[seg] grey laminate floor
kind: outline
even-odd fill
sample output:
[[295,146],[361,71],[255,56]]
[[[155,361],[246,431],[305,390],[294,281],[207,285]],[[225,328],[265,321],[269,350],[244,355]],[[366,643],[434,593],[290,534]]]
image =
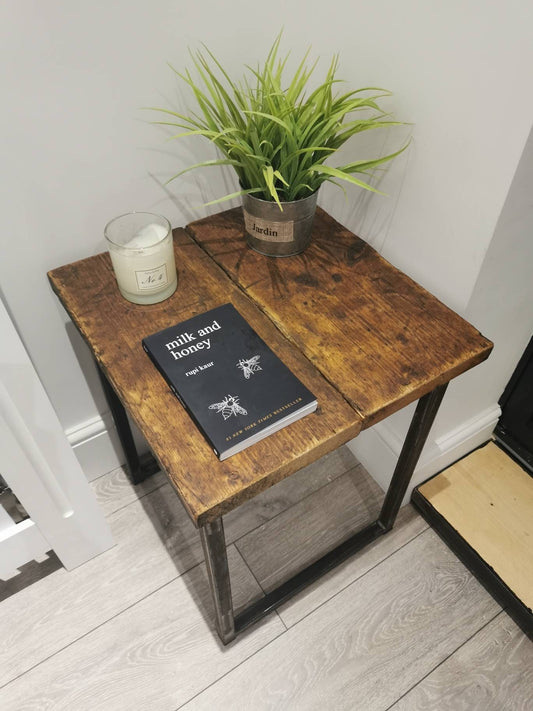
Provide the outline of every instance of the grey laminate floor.
[[[117,542],[114,548],[68,574],[53,558],[40,566],[32,564],[16,579],[0,586],[0,710],[32,709],[109,711],[300,710],[479,710],[533,709],[533,645],[410,506],[403,507],[394,530],[224,648],[213,631],[209,593],[198,535],[161,473],[134,489],[119,469],[93,482]],[[346,448],[341,448],[225,518],[234,600],[237,608],[271,588],[303,563],[375,515],[382,494]]]

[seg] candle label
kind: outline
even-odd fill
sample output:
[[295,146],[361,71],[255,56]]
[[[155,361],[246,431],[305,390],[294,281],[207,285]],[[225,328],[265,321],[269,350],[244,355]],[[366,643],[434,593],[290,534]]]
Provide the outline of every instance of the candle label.
[[254,216],[243,210],[246,230],[252,236],[265,241],[274,242],[289,242],[293,240],[294,225],[294,221],[280,222],[276,222],[259,218]]
[[139,290],[149,290],[158,289],[168,284],[167,264],[162,265],[148,270],[140,270],[142,271],[135,270],[136,279]]

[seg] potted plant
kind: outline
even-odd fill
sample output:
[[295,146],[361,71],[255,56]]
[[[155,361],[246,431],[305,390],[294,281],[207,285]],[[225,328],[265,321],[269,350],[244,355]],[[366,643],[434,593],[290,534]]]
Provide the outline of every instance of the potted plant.
[[247,66],[248,72],[239,83],[232,80],[221,64],[208,49],[191,54],[197,77],[193,77],[189,70],[174,73],[191,89],[197,109],[186,114],[162,108],[155,109],[170,117],[157,123],[184,129],[172,138],[200,135],[213,142],[223,156],[218,159],[204,161],[188,167],[173,176],[172,180],[195,168],[219,165],[231,165],[237,174],[241,189],[206,204],[211,204],[239,196],[243,196],[243,208],[249,246],[261,252],[273,256],[286,256],[303,251],[309,242],[318,189],[326,180],[342,187],[341,181],[354,184],[366,190],[378,191],[359,177],[396,157],[406,146],[386,156],[334,166],[329,161],[337,150],[358,132],[399,125],[381,110],[378,102],[390,92],[372,87],[336,93],[338,57],[333,58],[323,82],[310,89],[310,80],[317,63],[307,66],[309,49],[288,81],[285,77],[288,56],[279,57],[280,35],[278,35],[264,63],[256,69]]

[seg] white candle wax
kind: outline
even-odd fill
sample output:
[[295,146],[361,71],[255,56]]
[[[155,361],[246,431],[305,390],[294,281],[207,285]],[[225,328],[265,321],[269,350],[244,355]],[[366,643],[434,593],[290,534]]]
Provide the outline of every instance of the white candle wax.
[[138,230],[132,238],[126,242],[124,246],[130,248],[143,248],[155,245],[156,243],[160,241],[165,237],[167,230],[161,225],[155,223],[151,223]]
[[[124,230],[120,235],[121,243],[114,242],[112,236],[108,236],[110,255],[120,291],[125,298],[134,303],[146,304],[159,302],[167,298],[175,291],[177,283],[172,236],[169,228],[155,222],[151,222],[133,231],[131,238]],[[138,220],[139,213],[131,213]],[[131,218],[127,214],[124,219]]]

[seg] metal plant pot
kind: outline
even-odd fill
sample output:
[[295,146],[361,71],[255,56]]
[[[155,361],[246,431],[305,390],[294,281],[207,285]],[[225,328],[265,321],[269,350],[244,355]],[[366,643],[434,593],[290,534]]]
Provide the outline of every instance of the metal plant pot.
[[279,209],[277,203],[256,198],[251,195],[243,195],[243,211],[248,246],[265,255],[275,257],[290,256],[300,253],[310,244],[313,219],[316,210],[317,190],[311,196],[299,200],[281,203],[283,211]]

